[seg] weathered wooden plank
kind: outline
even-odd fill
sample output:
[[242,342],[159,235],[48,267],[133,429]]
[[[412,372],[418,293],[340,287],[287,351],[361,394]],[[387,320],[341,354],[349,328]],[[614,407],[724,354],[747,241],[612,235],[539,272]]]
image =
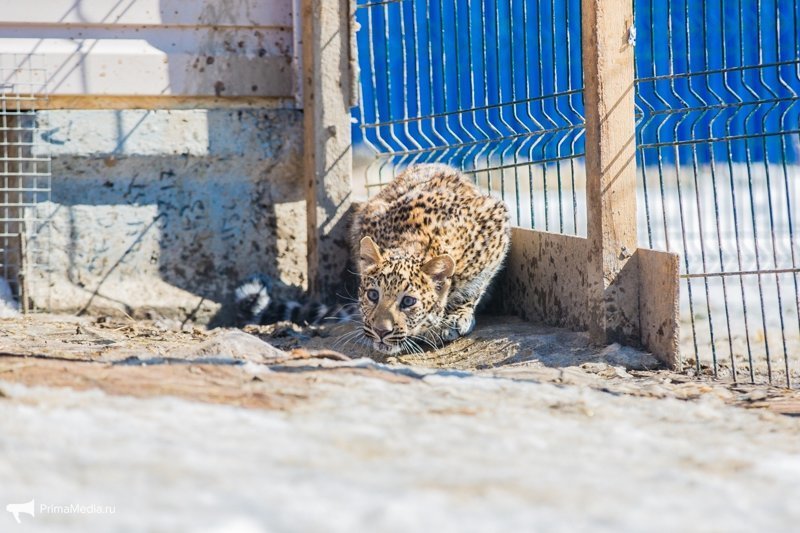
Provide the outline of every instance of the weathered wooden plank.
[[77,95],[85,94],[98,95],[255,97],[293,97],[295,73],[292,66],[292,29],[198,28],[125,27],[87,33],[73,27],[13,28],[0,28],[0,82],[26,94]]
[[350,40],[351,8],[349,0],[302,0],[303,26],[303,58],[304,156],[304,175],[306,180],[308,268],[308,286],[310,294],[319,298],[334,295],[345,271],[349,254],[345,224],[351,198],[352,152],[350,128],[351,54]]
[[582,331],[589,326],[586,305],[586,263],[588,242],[584,238],[519,228],[513,228],[512,240],[501,291],[506,312],[512,313],[530,321]]
[[674,253],[639,248],[636,253],[638,264],[641,341],[644,348],[669,367],[680,370],[679,343],[679,330],[680,326],[679,315],[679,256]]
[[286,27],[292,25],[292,0],[195,0],[191,1],[169,0],[129,0],[125,1],[93,0],[29,0],[25,2],[6,2],[3,8],[3,19],[0,26],[27,25],[95,26],[146,25],[169,26],[205,26]]
[[58,109],[83,109],[120,110],[143,109],[155,110],[160,109],[223,109],[227,108],[244,109],[295,109],[297,105],[294,98],[260,97],[227,97],[205,96],[154,96],[118,95],[106,96],[84,95],[52,95],[39,98],[26,99],[18,101],[21,109],[49,110]]
[[617,342],[634,343],[639,339],[639,308],[637,268],[628,265],[637,247],[633,47],[628,43],[628,32],[633,23],[632,3],[613,0],[582,0],[582,46],[584,73],[584,95],[586,122],[586,154],[588,239],[589,243],[587,272],[589,329],[594,340],[601,343]]
[[[587,306],[589,241],[584,238],[519,228],[513,228],[512,241],[504,275],[500,281],[500,299],[504,312],[514,314],[532,322],[567,328],[573,330],[585,330],[589,328],[591,317]],[[638,308],[641,336],[627,338],[627,344],[637,345],[652,353],[667,366],[673,368],[679,368],[679,258],[677,254],[639,248],[626,264],[624,275],[638,282],[637,292],[639,299]]]
[[0,23],[0,81],[24,93],[76,96],[80,95],[170,97],[258,97],[291,98],[299,94],[298,62],[299,44],[294,26],[296,0],[199,0],[195,2],[166,2],[162,0],[132,0],[124,2],[108,2],[104,0],[31,0],[30,2],[9,4]]

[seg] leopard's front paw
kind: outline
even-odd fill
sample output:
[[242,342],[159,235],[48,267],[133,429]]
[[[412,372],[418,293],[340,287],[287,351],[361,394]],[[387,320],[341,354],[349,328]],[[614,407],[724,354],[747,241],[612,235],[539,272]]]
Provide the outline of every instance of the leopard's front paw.
[[445,341],[452,341],[462,336],[469,335],[473,330],[475,326],[475,320],[474,315],[470,310],[469,312],[455,313],[447,317],[446,322],[447,326],[443,332],[442,336]]
[[441,335],[442,339],[446,342],[450,342],[456,340],[460,335],[458,329],[453,327],[451,328],[445,328]]
[[463,336],[469,335],[473,330],[475,326],[476,322],[473,314],[471,313],[467,316],[463,316],[459,318],[456,322],[456,327],[460,335]]

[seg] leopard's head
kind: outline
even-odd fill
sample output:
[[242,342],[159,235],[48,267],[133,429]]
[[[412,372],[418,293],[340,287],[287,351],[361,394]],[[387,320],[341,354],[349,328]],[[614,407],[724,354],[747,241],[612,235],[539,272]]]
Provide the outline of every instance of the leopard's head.
[[371,341],[376,350],[389,354],[396,354],[406,350],[411,350],[425,342],[419,338],[442,320],[455,266],[453,258],[448,255],[440,255],[426,261],[419,257],[410,257],[382,251],[368,235],[360,241],[360,268],[361,278],[359,292],[359,301],[363,318],[363,332]]

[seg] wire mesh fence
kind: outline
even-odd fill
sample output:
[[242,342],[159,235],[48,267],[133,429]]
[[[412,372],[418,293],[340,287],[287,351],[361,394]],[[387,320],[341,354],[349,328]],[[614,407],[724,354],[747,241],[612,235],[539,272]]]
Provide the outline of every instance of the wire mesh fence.
[[362,170],[367,194],[390,179],[396,168],[423,162],[446,162],[462,169],[483,187],[508,201],[515,224],[573,234],[585,231],[583,152],[582,74],[580,60],[580,0],[535,2],[518,0],[409,0],[390,2],[363,2],[357,12],[362,104],[356,116],[360,127],[356,134],[378,157]]
[[47,94],[45,70],[35,65],[36,56],[0,55],[0,269],[11,294],[19,303],[23,312],[28,310],[28,283],[33,275],[45,279],[49,260],[49,225],[42,206],[50,202],[51,188],[51,160],[38,132],[36,110]]
[[[800,351],[800,294],[798,290],[798,199],[800,187],[800,8],[798,0],[678,0],[671,2],[635,0],[635,43],[639,242],[651,248],[680,252],[682,259],[682,354],[697,371],[742,380],[791,384]],[[475,182],[509,202],[516,225],[582,235],[586,232],[580,6],[580,0],[404,0],[361,3],[357,12],[362,101],[354,137],[369,149],[368,163],[361,168],[366,195],[389,180],[397,168],[419,162],[447,162],[474,176]]]
[[718,0],[658,2],[641,0],[634,3],[638,40],[636,48],[636,102],[641,115],[637,130],[640,182],[640,211],[644,214],[642,242],[650,247],[680,252],[682,259],[684,335],[683,352],[691,357],[697,370],[742,380],[791,383],[800,350],[798,274],[797,208],[799,184],[800,130],[800,9],[796,0]]

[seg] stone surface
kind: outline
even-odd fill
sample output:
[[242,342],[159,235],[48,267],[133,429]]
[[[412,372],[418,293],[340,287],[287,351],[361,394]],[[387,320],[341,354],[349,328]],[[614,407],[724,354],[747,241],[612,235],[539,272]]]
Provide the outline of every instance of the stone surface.
[[175,350],[166,354],[171,358],[177,358],[189,361],[219,360],[226,361],[246,361],[258,363],[273,363],[287,359],[288,353],[278,349],[254,336],[238,330],[231,330],[222,332],[199,345]]

